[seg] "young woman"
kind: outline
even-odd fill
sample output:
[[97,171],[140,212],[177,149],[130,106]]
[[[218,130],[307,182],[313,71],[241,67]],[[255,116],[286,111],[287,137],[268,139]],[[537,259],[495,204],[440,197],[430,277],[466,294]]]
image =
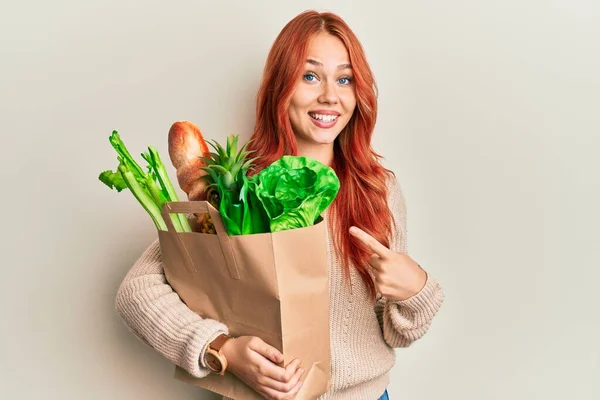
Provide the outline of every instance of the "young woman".
[[[319,399],[377,400],[387,398],[388,373],[395,363],[395,348],[407,347],[426,333],[444,299],[443,287],[406,253],[406,210],[404,196],[394,174],[382,166],[370,144],[377,115],[376,84],[360,43],[346,23],[335,14],[309,11],[297,16],[285,26],[275,41],[267,59],[263,79],[258,93],[256,123],[250,148],[258,158],[255,173],[285,154],[308,156],[332,167],[340,178],[341,188],[334,202],[324,214],[328,227],[328,256],[330,272],[331,369],[332,388]],[[227,369],[267,399],[292,399],[301,386],[301,360],[295,360],[284,368],[275,365],[283,358],[280,352],[257,337],[228,338],[228,327],[219,321],[202,318],[187,308],[168,284],[163,273],[159,244],[156,240],[136,262],[125,278],[118,292],[116,304],[118,311],[131,330],[142,340],[195,377],[203,377],[215,371],[206,358],[208,348],[218,347],[227,361]]]

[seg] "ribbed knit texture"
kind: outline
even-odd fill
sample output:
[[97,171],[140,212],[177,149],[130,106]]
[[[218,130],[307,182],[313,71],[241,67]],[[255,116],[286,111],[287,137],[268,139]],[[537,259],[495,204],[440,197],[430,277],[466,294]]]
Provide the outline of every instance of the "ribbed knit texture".
[[[375,304],[369,299],[367,289],[358,273],[351,268],[351,286],[344,282],[342,266],[328,232],[327,240],[330,287],[330,313],[331,364],[332,386],[330,392],[320,396],[318,400],[375,400],[381,396],[389,383],[389,371],[395,363],[395,348],[406,347],[423,336],[429,328],[434,317],[444,301],[443,287],[428,272],[426,283],[419,293],[404,301],[394,302],[380,297]],[[203,362],[204,353],[208,344],[221,333],[228,333],[227,326],[218,321],[202,318],[190,310],[167,283],[163,270],[158,239],[144,251],[124,278],[116,298],[116,309],[130,330],[141,340],[196,377],[206,376],[210,372]],[[407,252],[405,199],[396,178],[391,178],[388,202],[396,221],[396,230],[391,245],[392,251]],[[327,222],[327,211],[323,214]]]

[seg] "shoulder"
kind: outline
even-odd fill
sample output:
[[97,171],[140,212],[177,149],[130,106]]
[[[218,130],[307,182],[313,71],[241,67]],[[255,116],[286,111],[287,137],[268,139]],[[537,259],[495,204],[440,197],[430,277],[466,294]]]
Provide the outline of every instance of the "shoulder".
[[394,232],[391,239],[390,248],[397,252],[406,252],[407,220],[407,211],[405,198],[400,181],[397,176],[397,175],[391,172],[387,172],[388,205],[390,211],[392,215]]
[[405,208],[405,198],[402,186],[396,174],[389,170],[386,174],[386,182],[388,193],[388,202],[391,209],[395,205],[399,205]]
[[407,218],[407,204],[403,188],[397,175],[391,172],[388,172],[387,180],[388,196],[388,206],[396,222],[405,225]]

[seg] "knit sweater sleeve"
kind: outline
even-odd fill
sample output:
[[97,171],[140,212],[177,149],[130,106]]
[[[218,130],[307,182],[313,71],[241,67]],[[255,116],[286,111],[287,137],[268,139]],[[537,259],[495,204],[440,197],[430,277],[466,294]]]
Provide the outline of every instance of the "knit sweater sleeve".
[[115,304],[118,313],[130,331],[143,342],[156,350],[172,362],[186,370],[194,377],[201,378],[211,373],[203,361],[205,351],[209,343],[221,333],[229,333],[227,326],[216,320],[204,319],[188,308],[168,283],[164,274],[158,238],[140,256],[126,275],[117,292]]
[[[430,273],[426,272],[427,277],[425,285],[418,293],[406,300],[393,302],[379,295],[375,307],[375,312],[383,333],[384,339],[388,345],[395,348],[402,347],[407,347],[420,338],[428,331],[434,317],[444,301],[445,294],[442,286]],[[395,229],[391,243],[391,250],[398,252],[407,252],[406,205],[405,199],[400,185],[395,177],[390,177],[388,201],[395,220]]]

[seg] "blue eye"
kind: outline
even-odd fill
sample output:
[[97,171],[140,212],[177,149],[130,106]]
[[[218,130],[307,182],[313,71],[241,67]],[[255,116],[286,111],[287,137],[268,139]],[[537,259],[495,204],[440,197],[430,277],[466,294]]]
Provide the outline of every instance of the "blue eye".
[[314,74],[311,73],[303,75],[303,79],[307,81],[312,82],[316,79],[316,76]]
[[346,85],[351,83],[352,82],[352,78],[348,77],[343,77],[345,78],[340,78],[339,81],[342,85]]

